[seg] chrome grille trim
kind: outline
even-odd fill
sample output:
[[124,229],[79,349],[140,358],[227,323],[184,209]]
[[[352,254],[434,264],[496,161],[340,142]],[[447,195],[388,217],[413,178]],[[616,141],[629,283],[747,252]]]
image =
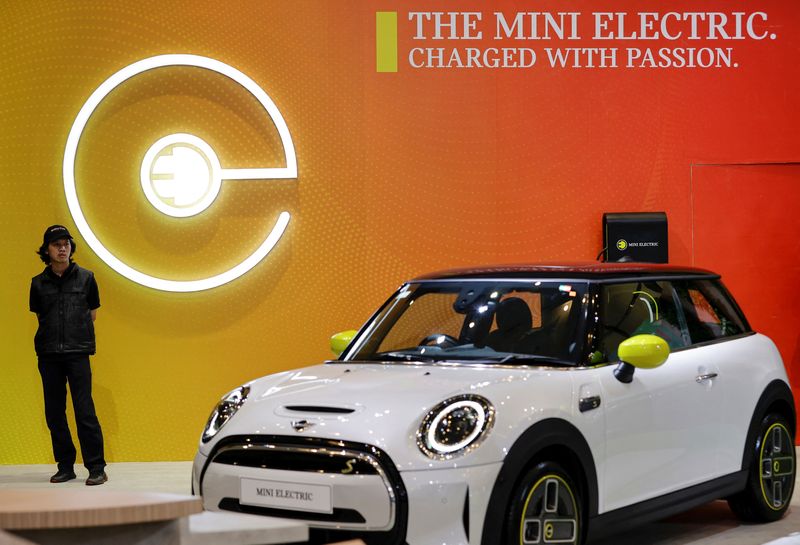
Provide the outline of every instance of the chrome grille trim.
[[[389,506],[390,510],[389,522],[384,526],[375,530],[388,530],[394,527],[396,517],[397,505],[397,496],[385,471],[376,457],[368,453],[345,448],[333,448],[325,446],[310,446],[286,445],[268,442],[259,443],[249,442],[244,444],[239,443],[222,446],[216,451],[210,461],[212,464],[220,454],[233,451],[262,450],[277,452],[298,453],[348,458],[355,458],[372,466],[377,474],[381,479],[389,497]],[[335,475],[342,475],[340,472]]]

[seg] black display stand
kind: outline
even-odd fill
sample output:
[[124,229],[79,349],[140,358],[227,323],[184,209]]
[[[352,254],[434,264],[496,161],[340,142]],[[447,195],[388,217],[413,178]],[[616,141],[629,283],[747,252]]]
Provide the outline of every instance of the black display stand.
[[604,213],[603,218],[603,230],[605,254],[605,261],[609,262],[626,261],[656,263],[668,263],[668,229],[666,212],[637,212],[635,213]]

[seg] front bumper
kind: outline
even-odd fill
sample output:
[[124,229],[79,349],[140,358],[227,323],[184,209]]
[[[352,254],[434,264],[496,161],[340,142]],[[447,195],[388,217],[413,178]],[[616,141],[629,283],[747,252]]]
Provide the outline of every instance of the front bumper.
[[[483,520],[493,485],[502,463],[472,467],[398,472],[393,462],[384,452],[373,446],[333,440],[276,436],[235,436],[222,439],[207,457],[198,452],[193,469],[193,490],[202,495],[205,508],[211,510],[226,510],[304,520],[311,528],[312,542],[328,542],[358,537],[370,545],[407,544],[411,545],[480,543]],[[241,501],[242,479],[290,483],[297,485],[331,487],[332,512],[323,513],[260,506]]]
[[492,488],[503,463],[499,462],[477,466],[431,470],[409,471],[400,473],[407,490],[409,507],[407,533],[407,544],[414,545],[445,544],[454,545],[481,544],[483,525]]
[[[345,531],[370,537],[366,543],[404,543],[408,504],[404,485],[395,466],[385,453],[373,446],[341,441],[277,436],[230,436],[217,443],[208,458],[198,453],[193,471],[194,490],[203,496],[204,507],[209,510],[224,510],[305,520],[312,529],[312,538],[334,531]],[[299,489],[330,489],[330,510],[326,512],[279,507],[272,501],[270,506],[242,498],[244,482],[285,483]],[[336,534],[337,539],[345,534]]]

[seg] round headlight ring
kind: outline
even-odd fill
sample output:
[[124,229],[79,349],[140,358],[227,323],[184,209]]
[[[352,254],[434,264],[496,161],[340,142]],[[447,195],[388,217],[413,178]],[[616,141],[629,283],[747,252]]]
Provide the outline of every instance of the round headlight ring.
[[432,459],[445,460],[466,454],[479,446],[493,425],[495,416],[495,410],[491,403],[484,397],[472,394],[465,394],[450,398],[438,404],[426,414],[417,433],[417,444],[421,451]]

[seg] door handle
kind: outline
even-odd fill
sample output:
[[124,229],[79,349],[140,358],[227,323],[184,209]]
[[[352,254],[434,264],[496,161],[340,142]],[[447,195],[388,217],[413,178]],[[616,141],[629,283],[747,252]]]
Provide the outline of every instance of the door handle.
[[586,412],[598,408],[601,404],[601,400],[600,396],[592,396],[584,398],[580,398],[579,403],[579,409],[581,413]]
[[696,378],[696,382],[698,383],[702,383],[703,381],[710,380],[717,377],[719,375],[716,373],[710,373],[706,374],[702,374],[697,376]]

